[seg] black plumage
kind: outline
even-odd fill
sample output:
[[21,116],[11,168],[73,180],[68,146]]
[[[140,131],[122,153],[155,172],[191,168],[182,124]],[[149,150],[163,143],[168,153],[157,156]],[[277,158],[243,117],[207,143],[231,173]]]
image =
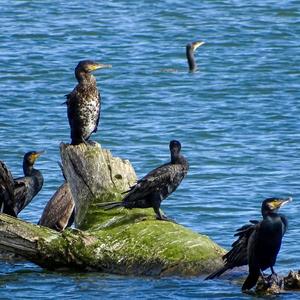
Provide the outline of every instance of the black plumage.
[[206,279],[211,279],[219,276],[226,271],[235,267],[249,264],[249,274],[243,285],[242,290],[247,290],[253,287],[264,270],[271,268],[272,274],[275,274],[273,267],[276,261],[277,255],[280,249],[282,238],[287,229],[288,222],[285,216],[277,212],[280,207],[291,201],[291,197],[287,199],[269,198],[263,201],[261,210],[263,218],[261,221],[250,221],[251,223],[239,228],[235,235],[239,238],[232,244],[232,248],[228,253],[223,256],[224,266],[215,272],[209,275]]
[[137,208],[148,208],[152,207],[156,213],[157,219],[163,220],[167,220],[167,217],[160,212],[160,208],[161,202],[177,189],[183,179],[186,175],[189,167],[188,162],[180,152],[181,150],[181,145],[179,141],[174,140],[170,142],[169,146],[171,154],[171,161],[151,171],[145,176],[137,181],[135,185],[131,187],[121,202],[116,202],[101,204],[99,206],[109,209],[117,207],[124,207],[128,209]]
[[195,41],[197,42],[188,43],[186,46],[186,55],[189,67],[189,71],[191,72],[195,72],[197,70],[197,66],[194,55],[195,50],[200,46],[204,44],[204,42],[200,41]]
[[15,197],[14,196],[14,181],[10,171],[8,169],[5,164],[1,161],[0,162],[0,212],[13,216],[17,216],[14,210]]
[[3,162],[1,162],[0,177],[0,187],[1,191],[0,198],[0,202],[1,212],[17,217],[17,216],[31,201],[41,189],[43,185],[43,177],[40,171],[33,167],[36,160],[43,152],[32,151],[25,154],[23,160],[23,167],[24,177],[16,178],[14,180],[10,172]]
[[71,144],[79,144],[88,140],[92,133],[96,132],[100,120],[101,100],[100,94],[97,88],[95,77],[90,73],[93,71],[102,68],[112,67],[110,65],[100,64],[90,60],[85,60],[79,62],[75,69],[75,76],[78,82],[78,83],[71,93],[67,94],[67,102],[66,100],[68,118],[71,131]]

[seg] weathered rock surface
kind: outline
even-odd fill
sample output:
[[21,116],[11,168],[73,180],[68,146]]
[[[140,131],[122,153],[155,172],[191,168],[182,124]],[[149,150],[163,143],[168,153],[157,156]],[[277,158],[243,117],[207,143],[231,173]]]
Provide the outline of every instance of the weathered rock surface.
[[45,227],[37,226],[5,215],[0,213],[0,249],[8,250],[25,257],[43,267],[52,269],[65,268],[73,268],[85,270],[94,270],[122,274],[149,275],[195,275],[206,274],[214,270],[221,265],[221,256],[225,251],[207,237],[192,231],[176,223],[156,220],[155,215],[152,209],[115,209],[106,211],[96,205],[100,203],[121,200],[125,191],[136,181],[136,175],[129,161],[111,156],[110,151],[102,149],[99,144],[88,145],[82,144],[76,146],[61,144],[60,148],[64,172],[75,202],[76,212],[75,220],[77,229],[66,229],[61,234]]

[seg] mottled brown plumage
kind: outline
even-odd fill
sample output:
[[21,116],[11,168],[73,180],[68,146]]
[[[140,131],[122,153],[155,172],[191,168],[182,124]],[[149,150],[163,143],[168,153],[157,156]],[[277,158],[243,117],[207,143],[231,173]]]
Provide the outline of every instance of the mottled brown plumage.
[[111,65],[100,64],[89,60],[83,60],[85,61],[80,61],[75,69],[75,76],[78,82],[77,86],[73,90],[70,94],[66,95],[67,101],[66,100],[68,118],[71,131],[71,143],[75,145],[87,141],[90,137],[92,133],[96,132],[100,120],[101,100],[100,94],[97,88],[95,77],[90,73],[95,70],[102,68],[111,67]]
[[48,227],[57,231],[62,231],[67,227],[71,226],[74,220],[74,211],[75,205],[70,189],[69,184],[66,182],[59,187],[59,188],[51,198],[44,209],[43,213],[38,223],[38,224],[43,226]]
[[137,182],[127,193],[122,202],[116,202],[103,204],[99,205],[106,209],[110,209],[116,207],[124,207],[128,209],[137,208],[147,208],[152,207],[156,213],[157,219],[166,220],[167,216],[160,214],[160,208],[161,202],[177,189],[183,179],[187,174],[189,166],[187,160],[180,154],[181,146],[180,142],[174,140],[170,142],[171,161],[153,170],[139,180]]

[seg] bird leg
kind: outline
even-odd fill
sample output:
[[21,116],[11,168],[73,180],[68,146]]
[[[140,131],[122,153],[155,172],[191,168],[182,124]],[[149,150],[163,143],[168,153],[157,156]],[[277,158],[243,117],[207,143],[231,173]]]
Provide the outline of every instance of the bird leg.
[[85,139],[83,139],[85,144],[88,145],[95,146],[96,144],[97,143],[91,140]]
[[167,221],[169,220],[167,216],[161,213],[160,209],[158,208],[160,207],[153,207],[154,211],[156,214],[156,219],[161,220]]
[[154,195],[151,200],[153,209],[156,214],[156,219],[165,221],[169,221],[168,217],[165,215],[161,213],[160,209],[161,199],[159,194],[158,193]]
[[270,277],[272,278],[270,279],[274,279],[275,282],[279,285],[280,285],[281,280],[280,278],[274,270],[273,266],[270,267],[272,273]]
[[276,275],[277,277],[277,274],[274,270],[273,266],[270,267],[272,274],[272,275]]
[[156,214],[156,219],[158,220],[167,221],[177,224],[177,222],[167,217],[165,214],[161,213],[160,208],[156,206],[153,206],[154,211]]

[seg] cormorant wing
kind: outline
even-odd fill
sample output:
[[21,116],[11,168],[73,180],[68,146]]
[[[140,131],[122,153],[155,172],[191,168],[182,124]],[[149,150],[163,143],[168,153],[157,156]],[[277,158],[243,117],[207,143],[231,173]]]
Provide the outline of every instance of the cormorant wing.
[[128,192],[128,194],[124,197],[123,201],[135,201],[144,198],[153,193],[158,192],[162,194],[165,197],[174,192],[186,174],[186,172],[181,164],[173,164],[167,163],[153,170],[139,180],[137,182]]
[[221,275],[225,272],[230,269],[248,264],[248,252],[249,242],[252,237],[260,225],[260,221],[249,221],[253,224],[247,224],[236,230],[236,234],[233,236],[238,236],[238,238],[232,245],[232,249],[223,256],[224,266],[220,268],[206,277],[205,280],[212,279]]
[[14,204],[15,200],[14,195],[14,181],[11,173],[6,166],[1,160],[0,163],[0,212],[6,213],[13,216],[16,216],[16,214],[13,208],[14,208]]
[[283,224],[283,235],[285,234],[288,228],[288,221],[286,217],[282,214],[279,214],[280,217]]
[[97,131],[97,129],[99,125],[101,110],[101,97],[100,93],[98,93],[99,103],[99,113],[97,119],[95,128],[93,132],[96,133]]
[[47,227],[60,231],[64,230],[67,226],[71,226],[74,220],[70,220],[74,212],[75,205],[69,186],[69,184],[65,182],[64,184],[59,187],[59,188],[51,198],[47,204],[39,221],[38,224]]
[[28,177],[21,177],[14,180],[14,189],[15,203],[14,208],[17,214],[19,214],[30,202],[34,196],[35,195],[33,187],[32,178]]
[[72,92],[66,95],[65,95],[67,99],[65,103],[67,106],[67,114],[70,125],[72,125],[71,122],[72,119],[73,121],[73,117],[75,113],[74,110],[74,105],[71,104],[75,101],[76,103],[76,87]]
[[249,240],[252,234],[259,228],[260,224],[260,222],[256,221],[251,221],[252,224],[247,224],[236,230],[236,234],[233,236],[238,236],[238,238],[232,245],[232,249],[222,257],[225,263],[225,266],[228,266],[228,269],[245,265],[249,264],[248,263],[248,254],[247,250],[249,242]]

